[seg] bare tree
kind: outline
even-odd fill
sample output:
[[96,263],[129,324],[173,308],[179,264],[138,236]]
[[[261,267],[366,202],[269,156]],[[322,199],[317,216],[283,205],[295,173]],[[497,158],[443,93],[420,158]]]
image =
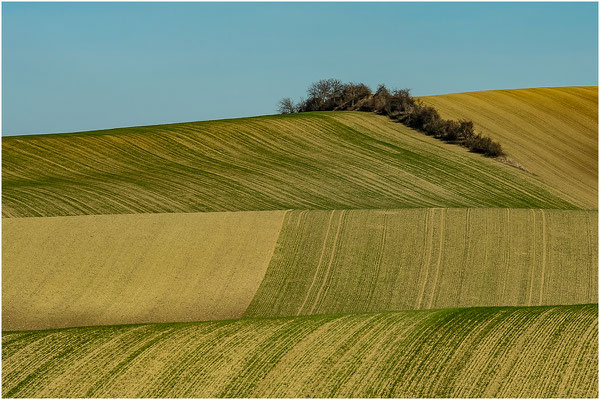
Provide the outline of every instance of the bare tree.
[[334,107],[340,104],[343,97],[344,84],[339,80],[337,79],[329,79],[330,89],[330,99],[329,99],[333,104]]
[[334,79],[325,79],[316,82],[311,85],[308,90],[309,102],[315,109],[320,110],[324,108],[332,109],[341,102],[343,93],[344,85],[340,80]]
[[313,83],[308,89],[307,93],[309,97],[308,102],[312,106],[310,107],[319,110],[327,99],[329,94],[329,84],[328,80],[322,80]]
[[295,104],[294,112],[299,113],[308,111],[306,101],[301,97],[299,101]]
[[349,83],[344,85],[342,96],[343,96],[343,100],[347,106],[354,107],[357,102],[371,95],[371,91],[369,87],[361,83],[357,84],[353,83]]
[[282,114],[287,114],[296,112],[296,107],[293,102],[289,97],[280,100],[278,104],[278,111]]

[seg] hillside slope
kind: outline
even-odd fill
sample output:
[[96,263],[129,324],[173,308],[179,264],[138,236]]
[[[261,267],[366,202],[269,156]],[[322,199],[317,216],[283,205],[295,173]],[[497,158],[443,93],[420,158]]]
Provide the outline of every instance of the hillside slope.
[[153,214],[3,219],[2,323],[5,330],[52,328],[104,324],[188,321],[256,317],[475,306],[579,304],[597,303],[597,211],[481,209],[407,209],[393,210],[284,211],[181,214]]
[[598,86],[595,87],[565,87],[483,91],[424,97],[424,101],[439,110],[443,117],[457,119],[463,118],[473,120],[476,127],[494,139],[499,141],[510,156],[545,181],[570,196],[570,201],[583,208],[598,209]]
[[93,214],[190,212],[289,209],[367,209],[421,207],[507,207],[530,208],[576,208],[562,194],[531,175],[517,169],[441,142],[374,114],[355,112],[325,112],[120,129],[72,134],[7,137],[3,139],[3,217],[15,217]]
[[598,397],[598,321],[597,306],[561,306],[557,307],[485,308],[245,320],[198,323],[84,328],[2,334],[2,395],[6,397],[301,397]]
[[2,219],[2,325],[4,330],[37,329],[104,324],[189,321],[240,318],[243,314],[262,280],[274,249],[282,223],[284,211],[263,212],[94,216]]

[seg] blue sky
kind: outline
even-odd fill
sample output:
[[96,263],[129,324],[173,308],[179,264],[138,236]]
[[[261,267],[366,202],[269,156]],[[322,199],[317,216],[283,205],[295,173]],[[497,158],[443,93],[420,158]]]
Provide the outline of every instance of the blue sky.
[[598,12],[596,3],[249,3],[2,3],[2,135],[66,132],[129,126],[273,114],[280,97],[301,98],[310,82],[331,76],[346,81],[363,82],[375,88],[379,82],[397,88],[409,87],[416,96],[464,91],[546,86],[598,85]]

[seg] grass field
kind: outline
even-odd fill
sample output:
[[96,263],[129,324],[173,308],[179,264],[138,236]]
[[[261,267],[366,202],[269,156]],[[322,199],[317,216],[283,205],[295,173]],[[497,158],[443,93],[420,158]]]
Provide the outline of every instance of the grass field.
[[262,280],[271,257],[282,223],[284,211],[266,212],[120,215],[38,218],[4,218],[2,241],[2,324],[4,330],[53,328],[73,326],[151,322],[189,321],[238,318],[243,314]]
[[462,118],[471,119],[479,129],[500,142],[509,155],[545,181],[569,196],[569,201],[583,208],[598,209],[598,87],[566,87],[474,92],[425,97],[424,101],[439,110],[444,117],[457,119]]
[[393,397],[598,397],[598,323],[597,306],[575,306],[465,309],[242,320],[199,323],[104,327],[9,333],[2,335],[3,397]]
[[388,210],[295,211],[287,213],[274,254],[264,279],[245,316],[278,316],[478,306],[575,304],[596,303],[598,299],[598,285],[597,212],[588,211],[495,209],[420,209],[416,210]]
[[532,175],[517,169],[441,142],[374,114],[355,112],[326,112],[120,129],[76,134],[6,137],[3,141],[3,217],[16,217],[94,214],[190,212],[290,209],[369,209],[419,207],[467,207],[576,208],[576,204]]

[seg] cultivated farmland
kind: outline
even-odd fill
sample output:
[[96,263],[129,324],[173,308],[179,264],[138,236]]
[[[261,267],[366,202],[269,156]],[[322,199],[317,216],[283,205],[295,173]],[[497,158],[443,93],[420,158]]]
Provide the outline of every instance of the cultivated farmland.
[[245,315],[254,317],[379,311],[388,310],[445,308],[477,306],[574,304],[596,303],[598,298],[597,212],[578,211],[500,209],[420,209],[416,210],[385,210],[294,211],[287,214],[271,263],[258,291]]
[[3,219],[2,322],[4,330],[41,329],[86,325],[207,320],[238,318],[243,314],[262,280],[274,249],[285,211],[266,212],[175,214],[153,214]]
[[422,98],[426,103],[432,105],[441,112],[442,116],[455,119],[466,118],[474,121],[476,127],[500,142],[509,155],[545,181],[569,196],[570,201],[583,208],[598,209],[598,87],[565,87],[486,91],[434,96]]
[[598,390],[598,325],[597,306],[581,306],[485,308],[243,320],[199,323],[83,328],[3,334],[3,396],[10,397],[467,397],[596,397]]
[[208,320],[246,317],[261,317],[477,306],[579,304],[597,303],[597,211],[500,209],[408,209],[394,210],[285,211],[179,214],[150,214],[31,218],[11,218],[3,220],[3,325],[6,330],[38,329],[107,324]]
[[509,160],[490,159],[410,129],[383,116],[357,111],[319,112],[117,129],[92,132],[3,138],[2,279],[2,395],[6,397],[598,397],[598,323],[597,88],[551,88],[468,93],[424,98],[447,118],[468,118],[505,148]]
[[8,137],[3,140],[3,217],[17,217],[97,214],[192,212],[296,209],[369,209],[419,207],[499,207],[576,209],[566,196],[526,172],[443,143],[377,115],[357,112],[322,112],[303,114],[120,129],[75,134]]

